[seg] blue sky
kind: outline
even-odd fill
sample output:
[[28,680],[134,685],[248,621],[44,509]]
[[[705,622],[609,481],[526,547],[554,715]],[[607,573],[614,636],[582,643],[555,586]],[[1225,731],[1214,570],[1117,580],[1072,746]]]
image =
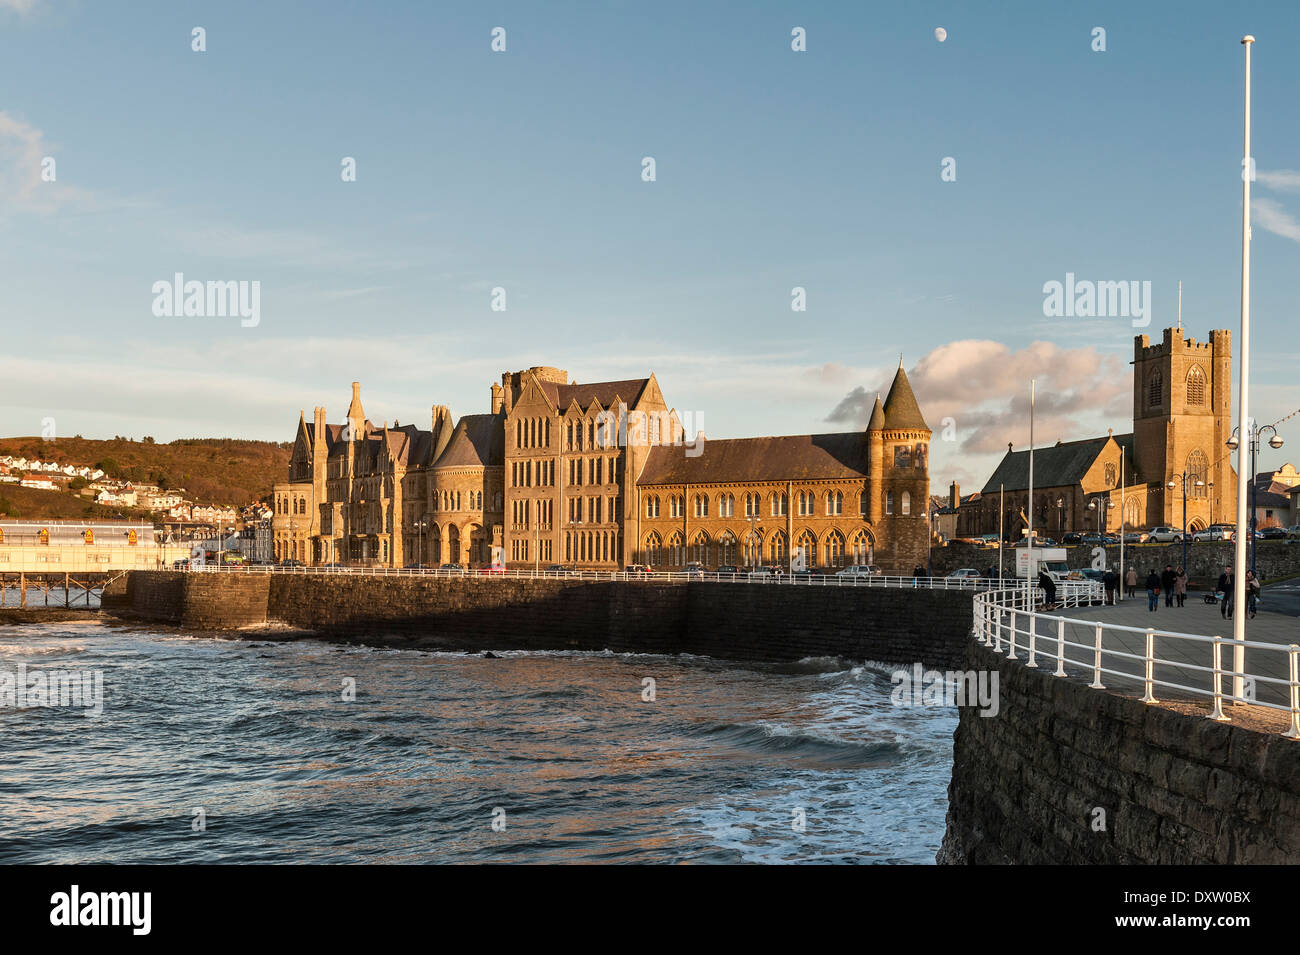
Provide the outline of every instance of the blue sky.
[[[1293,3],[906,3],[181,3],[0,0],[0,316],[9,348],[0,357],[0,434],[33,434],[52,416],[60,434],[291,438],[299,409],[321,404],[339,421],[356,378],[370,418],[428,423],[430,404],[449,404],[456,415],[486,410],[490,381],[532,363],[564,366],[577,381],[656,374],[671,405],[694,414],[711,437],[841,430],[855,425],[853,396],[886,387],[901,353],[933,429],[952,416],[958,440],[934,443],[932,485],[982,484],[1005,442],[1026,443],[1025,379],[1039,376],[1040,442],[1129,429],[1131,321],[1043,317],[1043,283],[1065,277],[1152,282],[1152,335],[1174,320],[1180,278],[1188,335],[1238,326],[1243,33],[1254,33],[1253,406],[1264,422],[1300,409],[1293,283],[1300,254],[1300,6]],[[182,271],[187,279],[261,282],[260,324],[219,317],[154,317],[152,284]],[[790,311],[792,287],[807,289],[807,312]],[[340,180],[342,157],[356,157],[357,182]],[[56,159],[56,182],[38,181],[44,156]],[[790,50],[794,26],[806,28],[807,52]],[[956,182],[940,181],[942,158],[957,160]],[[641,181],[642,157],[655,157],[657,181]],[[506,52],[489,49],[494,26],[506,28]],[[507,311],[491,311],[490,292],[505,287]],[[193,27],[205,28],[207,52],[191,51]],[[1106,52],[1091,49],[1096,26],[1106,29]],[[1282,430],[1300,442],[1300,416]]]

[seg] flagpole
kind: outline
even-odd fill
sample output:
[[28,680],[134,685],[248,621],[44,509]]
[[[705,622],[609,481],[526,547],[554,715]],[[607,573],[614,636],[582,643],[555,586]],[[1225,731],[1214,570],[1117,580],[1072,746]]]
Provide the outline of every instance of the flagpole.
[[1244,124],[1242,178],[1242,256],[1240,362],[1238,401],[1237,504],[1233,592],[1233,610],[1234,670],[1233,695],[1239,702],[1244,695],[1246,594],[1245,570],[1248,527],[1247,514],[1247,471],[1245,467],[1245,455],[1253,440],[1253,424],[1249,415],[1249,374],[1250,214],[1251,62],[1251,47],[1256,38],[1247,34],[1241,41],[1245,48]]
[[1032,553],[1032,549],[1034,541],[1033,530],[1033,503],[1032,499],[1034,486],[1034,421],[1035,399],[1035,380],[1031,379],[1030,399],[1029,438],[1029,448],[1028,505],[1026,518],[1027,522],[1027,541]]

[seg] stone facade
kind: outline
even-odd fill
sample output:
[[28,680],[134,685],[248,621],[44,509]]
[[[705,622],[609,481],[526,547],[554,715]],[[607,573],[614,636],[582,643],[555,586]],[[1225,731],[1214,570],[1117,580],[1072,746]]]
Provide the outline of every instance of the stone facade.
[[323,407],[315,409],[311,424],[301,414],[287,481],[275,486],[275,558],[305,563],[394,566],[456,564],[478,567],[497,560],[514,569],[543,568],[553,564],[613,571],[635,562],[670,571],[687,565],[764,564],[826,571],[855,563],[877,563],[889,572],[908,572],[927,561],[930,534],[927,513],[929,431],[901,364],[885,401],[878,399],[866,432],[725,440],[698,438],[688,446],[679,417],[667,404],[655,378],[577,384],[561,369],[539,366],[508,374],[491,386],[491,413],[463,416],[454,428],[446,406],[433,406],[431,429],[372,423],[363,411],[358,382],[343,425],[327,424]]

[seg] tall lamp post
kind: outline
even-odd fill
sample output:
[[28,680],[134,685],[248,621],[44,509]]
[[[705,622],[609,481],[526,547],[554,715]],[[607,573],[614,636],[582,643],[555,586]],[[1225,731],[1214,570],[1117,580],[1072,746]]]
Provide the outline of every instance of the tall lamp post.
[[[1182,560],[1182,566],[1185,572],[1188,566],[1187,555],[1188,534],[1187,527],[1187,494],[1189,477],[1196,477],[1184,471],[1180,474],[1176,474],[1167,482],[1166,487],[1171,490],[1180,485],[1182,490],[1182,520],[1180,537],[1183,551]],[[1197,476],[1192,486],[1198,488],[1204,487],[1205,483]]]
[[422,518],[414,524],[418,532],[419,548],[419,555],[417,563],[419,569],[424,569],[425,561],[425,555],[423,545],[423,534],[427,526],[426,520]]
[[757,505],[752,508],[748,518],[750,528],[748,536],[749,554],[749,566],[754,569],[759,565],[761,554],[759,546],[759,536],[756,529],[756,524],[761,523],[761,518],[758,514]]
[[1063,497],[1058,497],[1056,504],[1058,511],[1058,538],[1062,537],[1064,533],[1063,518],[1063,510],[1064,502]]
[[[1275,450],[1283,447],[1284,441],[1273,425],[1267,425],[1257,428],[1253,428],[1253,422],[1247,422],[1247,429],[1249,434],[1250,466],[1250,489],[1248,533],[1250,568],[1253,574],[1256,570],[1255,536],[1257,519],[1257,459],[1261,437],[1266,433],[1270,433],[1269,446]],[[1232,435],[1226,443],[1229,449],[1237,450],[1240,444],[1238,429],[1234,428]]]

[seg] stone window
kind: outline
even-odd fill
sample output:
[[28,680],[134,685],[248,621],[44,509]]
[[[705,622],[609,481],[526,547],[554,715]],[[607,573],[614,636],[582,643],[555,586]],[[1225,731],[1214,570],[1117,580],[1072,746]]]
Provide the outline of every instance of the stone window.
[[842,514],[843,500],[843,496],[842,492],[836,491],[827,492],[826,505],[826,512],[828,516],[837,516]]
[[891,491],[886,493],[885,502],[885,515],[891,515],[894,513],[893,506],[893,493]]
[[[1205,498],[1208,493],[1208,461],[1206,455],[1198,449],[1192,451],[1188,456],[1186,464],[1187,480],[1187,498]],[[1198,487],[1196,485],[1199,480],[1202,486]]]
[[786,516],[788,513],[788,495],[784,493],[775,493],[771,495],[771,516]]
[[722,517],[734,517],[734,496],[730,494],[720,494],[718,500],[718,511],[717,516]]
[[698,518],[708,517],[709,513],[708,503],[708,499],[707,495],[694,495],[694,516]]
[[865,516],[868,514],[869,506],[869,498],[867,490],[860,491],[859,509],[860,515]]
[[782,563],[786,562],[788,558],[787,551],[787,540],[784,532],[778,531],[770,538],[768,551],[770,560],[774,563]]
[[1161,406],[1163,399],[1163,378],[1161,373],[1157,371],[1152,374],[1148,380],[1148,407],[1155,408]]
[[1188,372],[1186,380],[1186,402],[1190,405],[1205,405],[1206,377],[1199,365],[1193,365]]
[[910,492],[904,491],[901,495],[901,515],[910,515],[911,511],[911,503]]
[[806,529],[801,532],[796,541],[796,548],[802,551],[805,557],[807,568],[811,569],[817,565],[817,543],[815,538],[809,530]]
[[827,565],[832,567],[843,566],[845,562],[845,543],[843,537],[838,530],[833,530],[826,536],[825,547],[825,556]]

